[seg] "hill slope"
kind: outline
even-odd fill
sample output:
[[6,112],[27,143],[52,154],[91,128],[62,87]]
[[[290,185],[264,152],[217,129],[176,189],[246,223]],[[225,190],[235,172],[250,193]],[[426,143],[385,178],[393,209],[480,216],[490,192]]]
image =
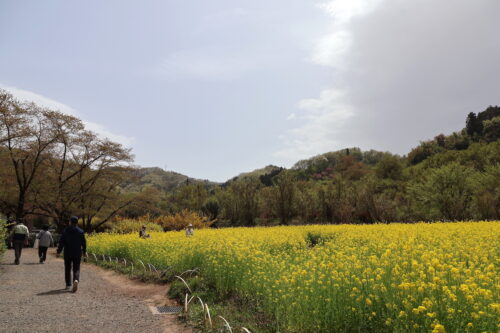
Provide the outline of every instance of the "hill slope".
[[157,167],[151,167],[149,168],[138,168],[131,171],[131,177],[122,186],[125,191],[130,192],[139,192],[144,188],[150,186],[162,191],[171,192],[175,191],[175,189],[184,184],[203,183],[208,189],[216,186],[220,183],[213,182],[206,180],[195,179],[179,173],[171,171],[166,171]]

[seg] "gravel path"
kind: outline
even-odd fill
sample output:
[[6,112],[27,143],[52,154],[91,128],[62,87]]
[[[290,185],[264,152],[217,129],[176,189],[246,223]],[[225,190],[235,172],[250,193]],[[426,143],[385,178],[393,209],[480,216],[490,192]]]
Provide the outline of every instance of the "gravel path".
[[12,250],[7,251],[0,263],[0,332],[161,332],[178,333],[191,332],[191,330],[179,324],[173,315],[153,315],[148,306],[154,304],[170,304],[165,296],[166,286],[147,284],[132,281],[115,273],[107,271],[90,264],[82,264],[79,288],[75,294],[64,290],[64,261],[53,256],[54,249],[49,249],[48,258],[45,264],[38,264],[37,250],[24,248],[20,265],[12,265],[14,255]]

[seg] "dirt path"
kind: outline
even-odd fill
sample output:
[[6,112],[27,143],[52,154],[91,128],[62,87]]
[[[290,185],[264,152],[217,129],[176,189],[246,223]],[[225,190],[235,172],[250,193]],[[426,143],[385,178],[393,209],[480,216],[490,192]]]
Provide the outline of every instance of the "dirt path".
[[[164,296],[167,290],[166,286],[136,282],[125,277],[89,264],[82,264],[79,291],[74,294],[65,290],[64,273],[64,263],[50,254],[45,264],[39,264],[36,249],[23,249],[21,265],[13,265],[13,250],[7,251],[1,260],[0,269],[0,332],[158,332],[179,333],[192,332],[190,328],[185,327],[176,320],[175,315],[153,315],[149,308],[150,305],[174,305]],[[55,249],[49,249],[49,253],[53,253]]]

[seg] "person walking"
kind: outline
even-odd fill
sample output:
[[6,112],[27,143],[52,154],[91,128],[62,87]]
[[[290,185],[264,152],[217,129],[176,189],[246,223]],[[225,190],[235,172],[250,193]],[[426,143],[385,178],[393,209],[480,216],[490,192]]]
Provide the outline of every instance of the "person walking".
[[[72,285],[72,292],[77,292],[79,281],[81,257],[86,255],[86,241],[84,231],[78,227],[78,217],[74,216],[70,218],[70,224],[64,231],[61,237],[57,251],[58,258],[64,249],[64,259],[65,275],[66,289],[70,289]],[[73,273],[73,279],[71,279],[71,270]]]
[[48,225],[44,225],[42,232],[41,230],[37,236],[38,241],[39,239],[38,248],[38,253],[41,265],[45,262],[48,248],[48,247],[52,246],[54,242],[51,233],[48,231],[49,227]]
[[19,266],[23,246],[28,245],[29,230],[22,222],[21,220],[17,220],[16,223],[11,232],[11,236],[10,236],[13,246],[15,254],[15,264]]

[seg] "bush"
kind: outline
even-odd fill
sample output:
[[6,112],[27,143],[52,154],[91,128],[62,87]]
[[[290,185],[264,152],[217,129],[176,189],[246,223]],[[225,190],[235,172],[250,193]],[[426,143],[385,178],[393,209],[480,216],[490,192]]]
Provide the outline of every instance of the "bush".
[[109,224],[110,229],[108,230],[113,233],[123,234],[134,233],[138,233],[143,225],[145,225],[147,229],[147,232],[159,232],[163,231],[162,226],[154,222],[149,221],[144,218],[134,219],[128,219],[119,217]]
[[183,210],[175,215],[168,215],[157,217],[154,222],[162,226],[165,231],[180,230],[186,228],[188,224],[192,224],[195,229],[200,229],[209,227],[212,222],[208,222],[206,218],[199,215],[198,213],[187,210]]
[[153,218],[151,216],[147,215],[134,219],[118,217],[108,225],[108,231],[112,233],[124,234],[138,232],[143,225],[146,225],[147,231],[152,232],[170,231],[174,230],[178,231],[186,228],[188,224],[192,224],[195,229],[199,229],[208,228],[214,222],[208,222],[206,217],[202,217],[198,213],[187,210],[184,210],[174,215],[166,215]]

